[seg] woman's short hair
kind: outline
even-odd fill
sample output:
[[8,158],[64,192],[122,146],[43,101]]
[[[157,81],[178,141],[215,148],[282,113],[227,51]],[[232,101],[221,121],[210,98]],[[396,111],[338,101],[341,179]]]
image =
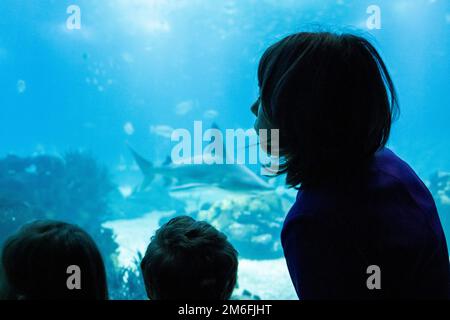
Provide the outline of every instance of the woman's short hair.
[[[8,238],[4,244],[2,252],[2,266],[7,284],[8,298],[13,299],[83,299],[102,300],[108,298],[108,294],[105,269],[102,257],[93,239],[82,229],[74,225],[56,221],[36,221],[22,227],[17,233]],[[80,277],[81,289],[68,289],[67,280],[71,275],[68,271],[68,266],[77,266],[80,271]]]
[[321,33],[299,33],[288,36],[268,48],[261,58],[258,70],[258,79],[260,90],[259,102],[275,128],[279,128],[281,164],[278,174],[287,173],[287,184],[293,187],[301,185],[314,185],[351,180],[370,160],[376,151],[384,147],[388,140],[393,119],[398,111],[397,95],[392,80],[382,59],[372,44],[362,37],[350,34]]

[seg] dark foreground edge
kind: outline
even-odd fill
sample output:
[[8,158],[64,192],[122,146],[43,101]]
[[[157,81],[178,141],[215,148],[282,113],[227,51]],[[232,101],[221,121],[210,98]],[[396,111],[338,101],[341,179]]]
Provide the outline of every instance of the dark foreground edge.
[[1,314],[10,314],[18,318],[23,312],[34,318],[38,318],[73,319],[87,320],[98,315],[99,319],[109,318],[127,320],[146,319],[182,319],[186,320],[217,319],[299,319],[303,316],[321,317],[325,316],[334,319],[339,316],[355,316],[359,319],[378,317],[382,319],[387,316],[392,317],[396,312],[400,316],[415,313],[420,309],[432,316],[436,314],[450,314],[450,301],[386,301],[380,302],[370,301],[328,301],[324,302],[312,301],[279,301],[266,300],[262,301],[190,302],[182,301],[167,302],[147,301],[104,301],[100,302],[62,301],[0,301]]

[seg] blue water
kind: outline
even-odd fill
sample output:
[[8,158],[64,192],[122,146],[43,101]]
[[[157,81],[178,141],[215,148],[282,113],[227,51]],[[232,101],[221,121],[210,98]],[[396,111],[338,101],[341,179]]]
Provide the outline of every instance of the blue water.
[[[371,38],[387,64],[399,93],[401,116],[394,126],[389,145],[426,180],[436,171],[450,171],[450,77],[450,2],[443,0],[379,0],[375,1],[251,0],[165,0],[70,0],[42,0],[38,1],[0,0],[0,158],[13,154],[25,157],[35,154],[57,155],[70,150],[87,150],[114,172],[120,163],[130,164],[133,160],[126,146],[128,141],[153,161],[163,161],[174,145],[164,134],[164,128],[193,128],[193,120],[204,120],[205,126],[215,122],[222,128],[252,128],[254,119],[248,108],[257,96],[256,73],[259,58],[267,46],[287,34],[299,31],[321,29],[362,33]],[[72,3],[81,8],[81,30],[68,30],[66,26],[67,8]],[[366,8],[374,3],[381,8],[381,29],[368,30]],[[447,237],[450,237],[450,226],[446,226]]]

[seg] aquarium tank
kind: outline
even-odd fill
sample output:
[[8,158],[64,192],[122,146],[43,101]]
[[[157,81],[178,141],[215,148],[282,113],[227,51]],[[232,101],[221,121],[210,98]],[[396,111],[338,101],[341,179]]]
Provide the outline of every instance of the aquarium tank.
[[[389,146],[412,166],[430,189],[435,199],[446,235],[450,240],[450,62],[450,2],[445,0],[159,0],[1,0],[0,9],[0,243],[25,223],[38,219],[53,219],[75,223],[88,231],[97,242],[106,264],[111,299],[146,299],[139,263],[152,236],[159,227],[174,216],[185,215],[208,222],[224,233],[239,252],[238,283],[233,295],[234,299],[297,299],[283,256],[280,234],[285,216],[295,199],[296,190],[285,187],[284,177],[268,177],[261,164],[272,160],[259,149],[253,130],[254,117],[249,108],[258,96],[257,69],[260,56],[270,44],[293,32],[317,30],[353,32],[366,36],[380,52],[390,71],[398,91],[401,113],[393,128]],[[231,163],[218,164],[206,161],[219,153]],[[244,133],[244,139],[230,145],[228,133]],[[175,168],[173,157],[179,155],[183,163]]]

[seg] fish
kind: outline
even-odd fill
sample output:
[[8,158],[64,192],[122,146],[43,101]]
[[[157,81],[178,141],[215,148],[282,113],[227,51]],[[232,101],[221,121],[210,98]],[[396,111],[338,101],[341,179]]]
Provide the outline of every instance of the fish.
[[156,135],[166,138],[170,138],[172,133],[174,130],[173,128],[167,125],[159,125],[153,126],[154,125],[150,126],[150,132]]
[[252,193],[268,191],[275,191],[275,186],[263,179],[243,164],[208,164],[204,161],[197,165],[194,157],[190,163],[192,164],[176,164],[170,161],[166,161],[163,165],[156,166],[136,151],[129,143],[128,146],[133,156],[135,161],[144,177],[140,190],[146,189],[152,182],[156,175],[161,175],[169,182],[171,191],[179,191],[204,187],[214,187],[233,192],[239,192]]
[[193,101],[189,100],[185,101],[183,101],[177,104],[175,108],[175,113],[180,116],[183,116],[187,114],[193,109],[194,105]]

